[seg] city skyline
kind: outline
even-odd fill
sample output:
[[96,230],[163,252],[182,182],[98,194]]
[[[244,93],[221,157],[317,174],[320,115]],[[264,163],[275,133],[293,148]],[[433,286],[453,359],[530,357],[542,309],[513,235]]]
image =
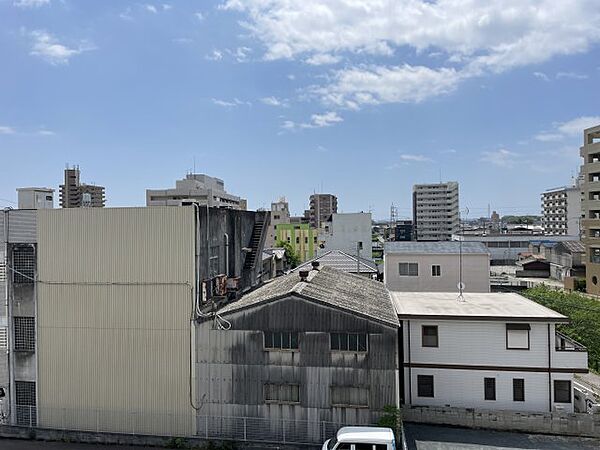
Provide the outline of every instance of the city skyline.
[[[0,72],[0,153],[7,167],[28,167],[24,170],[4,171],[0,184],[0,206],[16,206],[16,188],[33,185],[58,188],[65,163],[79,164],[88,182],[106,186],[107,206],[143,206],[147,189],[164,187],[193,170],[223,179],[231,193],[248,199],[249,209],[269,208],[271,202],[285,194],[293,214],[302,214],[312,193],[321,191],[338,195],[340,212],[372,211],[375,219],[387,219],[391,203],[399,207],[399,217],[410,217],[412,184],[445,181],[459,181],[461,209],[469,207],[469,217],[487,216],[488,207],[503,214],[540,214],[540,193],[555,186],[568,185],[582,163],[579,154],[584,128],[600,123],[594,91],[600,77],[600,14],[591,1],[527,2],[472,4],[467,15],[458,1],[380,3],[365,9],[344,1],[298,3],[242,1],[143,3],[24,0],[0,2],[0,53],[8,69]],[[386,8],[400,8],[402,13],[382,15]],[[296,13],[308,19],[289,21]]]

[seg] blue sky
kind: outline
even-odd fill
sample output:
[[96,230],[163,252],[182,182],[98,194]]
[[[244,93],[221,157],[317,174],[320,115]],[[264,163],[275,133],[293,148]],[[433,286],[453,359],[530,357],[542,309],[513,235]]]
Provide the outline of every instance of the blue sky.
[[461,207],[469,207],[469,218],[487,214],[488,205],[502,214],[539,213],[539,194],[545,189],[569,183],[580,164],[579,152],[583,128],[600,123],[600,11],[597,0],[504,0],[500,1],[444,0],[423,2],[415,0],[306,0],[295,2],[280,0],[180,1],[151,2],[49,0],[0,0],[0,206],[15,206],[17,186],[59,186],[65,164],[80,164],[83,181],[106,185],[109,206],[144,205],[146,188],[167,188],[195,166],[197,171],[224,178],[228,192],[248,198],[250,208],[267,207],[280,196],[286,196],[294,213],[306,208],[309,194],[321,190],[337,194],[342,212],[372,211],[376,218],[387,218],[392,201],[404,216],[410,214],[412,184],[452,179],[460,182]]

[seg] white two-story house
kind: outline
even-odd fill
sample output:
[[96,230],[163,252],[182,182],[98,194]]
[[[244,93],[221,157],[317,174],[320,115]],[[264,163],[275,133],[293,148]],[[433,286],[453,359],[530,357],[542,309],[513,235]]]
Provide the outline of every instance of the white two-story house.
[[485,245],[479,242],[422,242],[408,241],[406,242],[386,242],[384,249],[384,280],[387,288],[391,291],[416,292],[458,292],[458,284],[462,282],[464,292],[490,292],[490,256],[489,251]]
[[559,411],[573,412],[573,374],[587,372],[587,349],[556,331],[556,325],[569,322],[565,316],[514,293],[465,293],[462,300],[454,293],[424,293],[390,292],[401,326],[402,353],[400,357],[403,373],[400,380],[403,404],[427,406],[444,406],[485,409],[533,411]]

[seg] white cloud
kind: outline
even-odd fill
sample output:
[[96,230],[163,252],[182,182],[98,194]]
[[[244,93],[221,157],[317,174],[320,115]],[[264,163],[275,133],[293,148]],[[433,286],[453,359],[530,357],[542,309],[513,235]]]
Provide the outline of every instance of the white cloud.
[[332,125],[343,121],[343,118],[339,116],[336,112],[328,112],[321,114],[313,114],[311,117],[311,122],[312,126],[308,127],[327,127]]
[[432,159],[423,155],[417,154],[401,154],[400,157],[403,161],[420,162],[428,162],[432,161]]
[[218,61],[223,59],[223,54],[221,51],[217,50],[211,50],[213,51],[209,54],[205,56],[206,59],[214,61]]
[[287,106],[287,101],[285,100],[279,99],[273,96],[268,96],[270,97],[265,97],[260,99],[261,102],[268,106],[281,107]]
[[165,11],[170,10],[174,7],[170,4],[162,4],[162,9]]
[[143,5],[143,6],[145,10],[154,14],[157,14],[158,12],[156,6],[149,4],[148,4]]
[[41,129],[39,130],[38,130],[37,134],[43,136],[53,136],[57,134],[54,131],[46,129]]
[[200,12],[195,12],[194,15],[197,19],[197,20],[202,21],[205,19],[204,15]]
[[[391,57],[397,49],[410,49],[419,53],[447,56],[445,66],[392,66],[386,63],[365,68],[356,65],[338,73],[341,84],[331,86],[334,103],[354,107],[364,104],[391,102],[416,102],[452,91],[462,80],[502,72],[518,67],[545,62],[557,56],[586,52],[600,41],[600,11],[595,0],[493,0],[484,2],[477,0],[440,0],[436,1],[398,0],[359,1],[354,0],[227,0],[220,9],[237,11],[246,14],[246,20],[239,22],[265,46],[264,60],[297,59],[314,64],[332,64],[342,58],[361,54]],[[400,85],[406,77],[411,87],[406,89]],[[344,75],[358,78],[344,84]],[[358,85],[359,90],[352,90],[352,85]]]
[[179,44],[189,44],[193,43],[193,39],[189,38],[176,38],[172,39],[172,42]]
[[81,41],[77,48],[72,48],[58,42],[58,40],[48,32],[41,30],[34,30],[30,34],[34,41],[30,53],[31,55],[38,56],[53,65],[66,64],[68,63],[70,58],[86,51],[93,50],[95,47],[84,41]]
[[567,136],[583,136],[583,130],[600,124],[600,116],[582,116],[563,123],[562,123],[557,127],[560,132]]
[[589,75],[583,74],[581,74],[573,72],[559,72],[555,75],[557,79],[571,79],[580,80],[587,79]]
[[49,5],[50,4],[50,0],[15,0],[13,3],[14,6],[22,8],[37,8],[43,6]]
[[15,132],[14,128],[4,125],[0,125],[0,135],[3,134],[14,134]]
[[482,152],[481,161],[489,163],[499,167],[509,168],[513,167],[521,155],[518,154],[505,149],[500,149],[495,151],[486,151]]
[[287,77],[289,80],[293,80],[292,81],[296,79],[296,76],[293,74],[288,74]]
[[534,136],[534,139],[538,141],[545,142],[552,142],[560,140],[562,140],[564,136],[562,134],[549,132],[542,132]]
[[533,75],[537,78],[547,82],[551,80],[549,78],[545,73],[541,72],[534,72]]
[[335,64],[341,61],[342,57],[325,53],[320,53],[312,56],[308,58],[305,62],[310,65],[326,65]]
[[325,153],[329,152],[329,149],[321,145],[318,145],[316,149],[317,152],[321,153]]
[[249,53],[252,53],[252,49],[251,48],[242,46],[234,50],[229,50],[228,48],[227,52],[235,58],[237,62],[243,62],[247,61]]
[[417,103],[429,98],[451,92],[456,88],[463,75],[451,68],[433,69],[423,66],[416,66],[405,65],[392,67],[370,66],[362,66],[344,69],[335,72],[332,84],[312,89],[314,93],[322,98],[325,103],[348,107],[354,109],[366,104],[397,103]]
[[339,116],[336,112],[331,111],[321,114],[312,114],[309,122],[299,123],[290,120],[286,120],[282,123],[281,128],[288,130],[303,129],[307,129],[328,127],[333,125],[337,123],[343,122],[343,118]]
[[235,97],[232,101],[228,101],[220,99],[212,98],[212,102],[216,105],[224,107],[235,107],[243,105],[246,105],[251,106],[251,103],[246,101],[242,101],[236,98]]
[[600,124],[600,116],[581,116],[562,123],[553,123],[553,129],[549,131],[543,131],[534,136],[534,139],[541,142],[554,142],[581,137],[584,129]]

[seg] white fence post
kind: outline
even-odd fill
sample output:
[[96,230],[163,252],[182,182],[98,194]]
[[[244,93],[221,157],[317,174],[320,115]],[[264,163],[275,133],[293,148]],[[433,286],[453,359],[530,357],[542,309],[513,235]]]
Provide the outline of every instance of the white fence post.
[[247,418],[245,417],[243,418],[244,430],[244,441],[247,441]]

